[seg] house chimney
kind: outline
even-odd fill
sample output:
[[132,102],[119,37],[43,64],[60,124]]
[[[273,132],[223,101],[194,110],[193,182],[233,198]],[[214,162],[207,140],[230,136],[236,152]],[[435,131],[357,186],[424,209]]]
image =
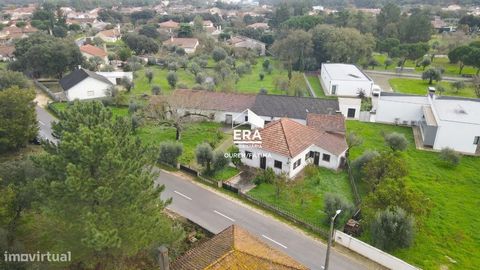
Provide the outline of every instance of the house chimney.
[[162,245],[162,246],[158,248],[159,256],[159,264],[160,270],[169,270],[169,262],[168,249],[166,246]]

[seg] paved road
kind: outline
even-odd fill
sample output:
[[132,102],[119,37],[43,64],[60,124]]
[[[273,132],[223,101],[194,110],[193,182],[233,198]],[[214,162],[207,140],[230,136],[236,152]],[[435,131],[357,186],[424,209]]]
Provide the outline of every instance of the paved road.
[[[162,194],[162,199],[173,198],[173,203],[167,208],[189,219],[208,230],[214,233],[218,233],[232,224],[238,224],[269,244],[273,247],[286,253],[301,263],[312,269],[322,269],[325,257],[326,249],[326,245],[302,233],[271,217],[262,215],[256,211],[221,196],[190,181],[162,171],[157,182],[165,185],[166,189]],[[363,265],[355,260],[333,250],[330,261],[330,269],[335,270],[347,270],[368,269],[368,267]]]
[[39,125],[39,136],[43,139],[48,140],[52,142],[57,142],[57,139],[52,136],[52,131],[51,124],[57,120],[45,110],[41,106],[36,106],[37,118]]

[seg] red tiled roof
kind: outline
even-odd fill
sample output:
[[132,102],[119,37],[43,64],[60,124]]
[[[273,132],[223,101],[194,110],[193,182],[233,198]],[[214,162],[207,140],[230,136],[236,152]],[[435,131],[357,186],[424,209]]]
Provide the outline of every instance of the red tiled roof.
[[164,21],[166,22],[159,23],[160,28],[178,28],[180,24],[174,21],[170,20],[168,21]]
[[283,253],[271,247],[238,226],[232,225],[209,240],[198,246],[192,249],[172,263],[171,270],[217,270],[224,269],[251,270],[255,269],[268,270],[307,270],[308,268],[302,265]]
[[200,90],[193,90],[179,89],[174,91],[172,95],[168,99],[168,101],[177,106],[188,109],[212,110],[216,110],[228,112],[241,112],[253,106],[256,98],[255,95],[219,92]]
[[346,133],[345,120],[344,115],[338,114],[330,115],[322,114],[318,114],[308,113],[306,121],[307,121],[307,126],[314,127],[314,128],[330,132]]
[[14,50],[15,52],[15,47],[13,46],[0,46],[0,55],[4,57],[9,57],[13,56]]
[[198,39],[194,38],[173,38],[164,42],[164,44],[169,45],[174,45],[179,46],[183,48],[196,48],[194,47],[198,45]]
[[101,31],[96,35],[102,35],[106,37],[112,37],[112,38],[120,36],[120,32],[116,29],[115,28],[113,29]]
[[103,49],[102,49],[89,44],[81,46],[80,47],[80,51],[87,54],[94,56],[97,56],[102,58],[108,55],[107,54]]
[[271,122],[259,131],[261,136],[261,143],[262,149],[270,151],[289,157],[295,157],[313,144],[335,155],[339,155],[346,151],[348,147],[346,141],[345,136],[332,134],[327,132],[326,131],[303,125],[295,121],[288,118],[284,118]]

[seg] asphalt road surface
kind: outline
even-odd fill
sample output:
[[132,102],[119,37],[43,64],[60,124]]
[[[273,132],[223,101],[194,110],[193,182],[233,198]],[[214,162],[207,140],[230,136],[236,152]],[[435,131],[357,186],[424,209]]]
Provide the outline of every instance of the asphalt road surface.
[[56,121],[57,120],[44,109],[39,106],[36,106],[37,118],[39,125],[39,130],[38,134],[40,138],[44,140],[48,140],[55,143],[57,142],[57,139],[52,136],[52,126],[51,128],[52,123]]
[[[326,251],[326,245],[277,220],[272,217],[263,215],[252,209],[215,193],[181,177],[162,171],[156,183],[165,184],[165,190],[162,194],[162,199],[173,198],[173,203],[167,208],[194,222],[215,234],[233,224],[239,225],[258,237],[266,243],[279,250],[284,252],[299,262],[312,269],[323,269]],[[329,270],[347,270],[368,269],[368,267],[345,255],[332,250],[330,260]]]

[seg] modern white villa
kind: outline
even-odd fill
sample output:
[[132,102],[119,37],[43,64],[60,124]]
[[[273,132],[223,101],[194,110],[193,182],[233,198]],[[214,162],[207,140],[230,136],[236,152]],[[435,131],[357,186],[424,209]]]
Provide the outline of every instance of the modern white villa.
[[282,118],[269,123],[262,129],[259,129],[260,137],[259,144],[242,144],[238,146],[242,155],[242,163],[248,166],[263,169],[272,168],[276,174],[284,173],[290,178],[294,178],[303,168],[309,164],[313,164],[323,167],[336,170],[343,165],[348,147],[344,134],[325,130],[334,127],[339,127],[344,129],[344,120],[343,116],[309,114],[307,125],[302,124],[288,118]]
[[355,65],[338,63],[323,63],[321,66],[321,70],[320,81],[323,89],[326,95],[346,97],[359,97],[360,92],[364,92],[365,96],[370,97],[374,87],[374,83],[372,79],[358,68]]
[[474,99],[444,96],[437,96],[433,93],[424,96],[382,92],[379,98],[376,113],[376,122],[418,126],[424,146],[438,150],[448,147],[462,153],[471,154],[480,154],[480,99]]

